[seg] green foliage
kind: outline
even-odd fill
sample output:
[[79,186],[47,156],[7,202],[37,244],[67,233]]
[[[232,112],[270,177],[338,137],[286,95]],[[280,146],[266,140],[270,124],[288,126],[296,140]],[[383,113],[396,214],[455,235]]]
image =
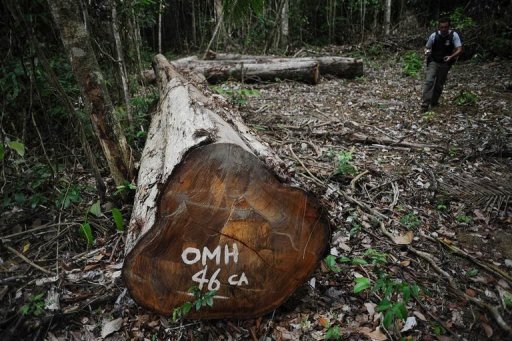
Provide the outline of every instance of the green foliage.
[[353,291],[356,295],[357,294],[371,287],[371,284],[370,279],[369,279],[365,277],[361,277],[359,278],[355,278],[355,283],[356,283],[353,289]]
[[124,224],[122,215],[119,209],[115,208],[112,208],[112,216],[114,220],[116,227],[117,231],[123,231],[124,229]]
[[336,168],[334,175],[339,175],[337,174],[346,175],[353,175],[357,174],[357,168],[351,163],[353,156],[353,151],[342,151],[336,154],[337,161]]
[[255,89],[233,88],[231,89],[225,86],[211,86],[211,89],[218,94],[222,95],[227,97],[228,101],[233,105],[240,106],[246,104],[249,97],[259,97],[260,95],[259,90]]
[[328,328],[325,335],[325,340],[340,340],[341,336],[341,330],[339,326],[338,325],[334,325],[329,327]]
[[384,47],[382,43],[374,43],[370,45],[366,51],[367,55],[374,57],[377,57],[384,53]]
[[70,188],[64,189],[66,190],[61,191],[56,200],[56,206],[59,208],[65,209],[71,206],[71,204],[76,204],[82,201],[81,192],[81,186],[77,185],[72,185],[68,187]]
[[88,222],[83,222],[85,223],[80,224],[80,233],[85,239],[87,243],[87,248],[91,247],[94,242],[94,239],[91,226],[90,225]]
[[480,271],[476,268],[472,268],[466,272],[466,275],[469,277],[475,277],[479,272]]
[[446,333],[446,330],[437,322],[435,322],[431,324],[432,332],[436,335],[442,335]]
[[11,141],[7,143],[7,146],[11,149],[17,152],[17,153],[20,157],[24,157],[25,153],[25,148],[24,144],[19,141]]
[[459,215],[457,216],[456,217],[456,221],[462,223],[469,223],[473,220],[472,219],[470,216],[464,215]]
[[449,148],[448,152],[449,156],[453,158],[454,157],[457,155],[457,148],[455,146],[451,145]]
[[136,190],[137,187],[133,184],[127,181],[124,181],[124,184],[116,187],[116,192],[113,194],[116,195],[132,190],[132,191]]
[[465,15],[463,7],[457,7],[453,12],[448,15],[449,18],[451,22],[451,26],[460,30],[465,29],[473,28],[476,27],[476,22],[470,17],[466,15]]
[[423,60],[417,52],[411,51],[405,54],[403,58],[403,63],[402,67],[403,73],[407,76],[417,78],[420,70],[422,69],[423,64]]
[[412,297],[418,298],[420,291],[418,284],[390,279],[388,274],[384,273],[380,273],[378,278],[372,290],[382,295],[382,298],[375,310],[384,314],[383,324],[385,328],[389,328],[396,318],[404,320],[406,319],[408,314],[406,306]]
[[385,264],[387,262],[387,258],[388,254],[382,253],[374,249],[370,248],[362,255],[366,258],[357,257],[351,258],[344,256],[339,257],[332,255],[328,255],[324,260],[327,267],[332,271],[336,273],[340,272],[341,268],[338,266],[338,262],[344,264],[349,264],[357,266],[360,265],[369,265],[368,259],[373,265],[381,264]]
[[357,223],[353,222],[351,226],[352,226],[351,230],[349,232],[350,237],[353,237],[357,235],[362,228],[362,225],[361,225]]
[[443,202],[438,202],[436,205],[436,209],[440,211],[446,211],[448,208],[447,204]]
[[507,309],[511,309],[512,307],[512,294],[507,291],[504,291],[503,294],[503,302],[505,306]]
[[436,115],[437,114],[433,111],[428,111],[423,114],[423,116],[424,120],[428,122],[433,121]]
[[372,264],[383,264],[387,263],[387,258],[389,255],[385,253],[382,253],[372,248],[370,248],[365,251],[364,256],[370,258]]
[[413,229],[421,225],[421,221],[415,212],[411,212],[400,218],[400,223],[409,229]]
[[41,294],[35,295],[30,297],[27,303],[20,308],[20,313],[25,316],[31,315],[35,316],[39,316],[40,315],[44,312],[44,308],[45,304],[43,298],[45,294],[43,293],[39,293]]
[[[387,264],[387,260],[388,254],[370,248],[365,252],[363,256],[371,261],[375,270],[378,274],[378,278],[373,285],[372,280],[366,277],[359,277],[354,279],[353,293],[358,294],[366,290],[371,289],[373,293],[378,293],[382,298],[377,306],[376,310],[383,313],[384,317],[383,322],[384,327],[389,328],[397,318],[404,320],[407,318],[407,309],[406,307],[412,296],[418,298],[420,292],[420,288],[417,284],[395,279],[391,279],[387,273],[381,270],[382,265]],[[344,256],[340,257],[330,255],[325,258],[325,263],[330,270],[336,273],[342,271],[337,263],[350,263],[354,265],[366,265],[369,263],[362,258],[356,258],[352,259]]]
[[471,106],[471,105],[475,105],[478,100],[478,96],[474,93],[471,91],[461,91],[457,96],[455,99],[455,103],[460,106],[466,105]]
[[203,307],[213,307],[213,298],[217,292],[215,291],[209,291],[203,294],[200,289],[194,286],[189,289],[188,292],[192,293],[195,301],[185,302],[180,306],[173,309],[172,321],[176,321],[185,317],[190,311],[194,306],[197,312]]
[[[130,144],[141,150],[143,148],[147,135],[147,130],[149,126],[150,116],[150,110],[159,97],[158,93],[155,89],[147,88],[146,92],[138,91],[137,95],[133,95],[130,100],[132,112],[132,124],[126,131],[126,137]],[[136,84],[135,80],[131,83]],[[122,119],[126,121],[127,117]],[[124,109],[120,112],[124,113]]]
[[89,209],[89,213],[90,213],[97,217],[100,217],[102,213],[101,211],[101,207],[100,202],[98,199]]

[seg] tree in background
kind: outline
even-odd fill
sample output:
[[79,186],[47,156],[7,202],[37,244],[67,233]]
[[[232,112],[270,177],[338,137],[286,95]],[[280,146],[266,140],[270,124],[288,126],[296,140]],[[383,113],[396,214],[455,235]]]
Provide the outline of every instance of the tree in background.
[[81,92],[86,102],[86,110],[90,113],[92,123],[101,145],[111,173],[116,184],[120,186],[127,180],[131,181],[134,177],[134,167],[131,152],[120,124],[114,113],[114,108],[105,84],[105,79],[97,61],[83,18],[84,17],[77,0],[47,0],[54,20],[59,29],[61,39],[69,58],[73,73],[80,87]]

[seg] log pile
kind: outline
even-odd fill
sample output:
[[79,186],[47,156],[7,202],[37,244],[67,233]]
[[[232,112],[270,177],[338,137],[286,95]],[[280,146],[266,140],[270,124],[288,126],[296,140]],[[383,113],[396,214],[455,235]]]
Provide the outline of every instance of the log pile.
[[170,315],[175,308],[195,299],[188,289],[197,286],[202,293],[213,293],[213,306],[191,311],[186,318],[253,318],[274,310],[310,276],[324,255],[329,237],[329,229],[320,208],[310,195],[283,182],[279,168],[281,162],[273,152],[256,138],[243,123],[239,116],[223,109],[185,78],[161,55],[156,55],[154,65],[161,96],[158,110],[153,118],[141,160],[136,197],[128,231],[123,277],[133,299],[142,306],[161,314]]
[[[317,84],[319,80],[319,75],[329,75],[334,77],[351,79],[363,75],[363,64],[361,60],[352,58],[333,56],[290,58],[267,56],[258,56],[215,53],[210,51],[206,56],[207,60],[201,60],[194,56],[172,61],[172,65],[181,72],[193,72],[203,76],[208,82],[213,84],[230,80],[245,82],[257,82],[283,80],[289,80],[303,82],[309,84]],[[156,79],[151,71],[145,71],[143,78],[149,81]]]

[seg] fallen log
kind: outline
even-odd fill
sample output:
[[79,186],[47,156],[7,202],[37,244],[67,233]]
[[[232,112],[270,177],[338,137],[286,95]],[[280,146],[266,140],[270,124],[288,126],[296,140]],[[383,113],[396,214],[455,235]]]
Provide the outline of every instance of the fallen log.
[[[193,56],[173,61],[170,63],[181,72],[188,70],[203,75],[211,84],[233,79],[246,82],[263,81],[271,81],[288,79],[316,85],[319,79],[318,74],[350,79],[363,76],[363,64],[361,60],[352,58],[332,56],[316,57],[288,58],[265,56],[253,56],[229,54],[225,55],[220,54],[221,59],[209,60],[200,60]],[[150,82],[155,80],[153,70],[145,70],[142,78]],[[227,55],[234,59],[224,59]]]
[[190,311],[186,318],[253,318],[274,310],[310,276],[323,256],[329,239],[329,229],[315,200],[303,191],[283,183],[278,166],[280,162],[273,152],[252,135],[237,115],[221,108],[177,72],[162,55],[156,55],[154,62],[161,96],[158,110],[153,117],[141,160],[135,202],[127,234],[123,277],[133,299],[142,306],[161,314],[172,315],[173,309],[195,299],[189,289],[195,286],[203,293],[214,292],[212,306]]
[[266,63],[260,63],[254,60],[248,61],[225,61],[221,62],[200,60],[193,60],[175,61],[171,62],[179,71],[188,70],[204,75],[208,82],[214,84],[232,79],[244,82],[260,82],[265,81],[288,80],[303,82],[309,84],[317,84],[319,80],[319,63],[311,59],[309,60],[278,60]]
[[243,61],[247,63],[266,63],[290,61],[298,62],[303,61],[309,61],[313,60],[319,62],[320,72],[321,75],[330,75],[342,78],[353,78],[363,76],[363,64],[362,60],[353,58],[333,56],[308,57],[290,58],[286,58],[270,56],[259,56],[225,53],[217,53],[210,50],[207,54],[207,59],[213,61],[224,63],[230,63]]

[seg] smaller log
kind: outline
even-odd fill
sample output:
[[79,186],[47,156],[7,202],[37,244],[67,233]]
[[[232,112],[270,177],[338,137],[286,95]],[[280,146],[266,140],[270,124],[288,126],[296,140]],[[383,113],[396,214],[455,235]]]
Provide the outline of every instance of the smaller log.
[[320,74],[325,75],[330,75],[342,78],[353,78],[363,76],[363,65],[362,60],[353,58],[334,56],[308,57],[290,58],[267,56],[263,55],[259,56],[225,53],[216,53],[210,50],[206,59],[223,63],[230,63],[243,61],[247,63],[265,63],[289,61],[307,61],[314,60],[318,62],[320,67]]
[[276,79],[283,80],[290,80],[302,82],[309,84],[317,84],[319,80],[319,63],[314,60],[279,60],[266,63],[259,63],[255,60],[245,61],[234,61],[222,62],[198,60],[179,60],[170,63],[180,71],[188,69],[204,76],[208,82],[213,84],[233,79],[240,81],[247,82],[276,81]]

